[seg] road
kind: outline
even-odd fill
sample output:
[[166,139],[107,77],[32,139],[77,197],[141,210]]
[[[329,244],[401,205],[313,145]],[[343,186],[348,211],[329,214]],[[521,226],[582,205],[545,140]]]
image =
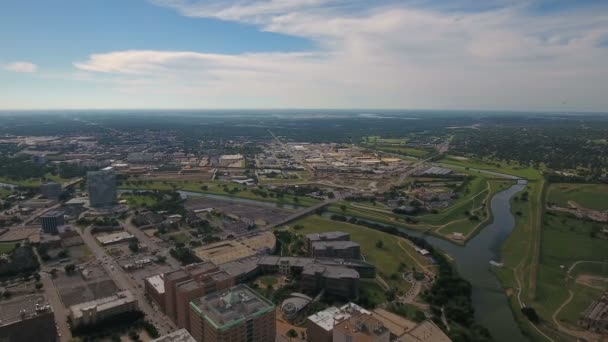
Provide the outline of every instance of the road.
[[317,210],[325,207],[340,200],[341,196],[337,192],[333,199],[329,199],[310,207],[305,208],[299,211],[298,211],[277,223],[267,226],[268,229],[276,228],[294,221],[300,218],[310,214]]
[[137,299],[140,310],[144,312],[148,319],[158,330],[161,336],[167,334],[177,329],[171,320],[159,311],[153,308],[149,302],[145,297],[142,285],[137,283],[133,276],[125,272],[111,256],[107,255],[104,248],[99,245],[91,233],[91,225],[82,231],[77,230],[85,243],[94,254],[99,263],[103,266],[107,273],[115,283],[121,290],[130,290]]
[[49,304],[53,309],[54,316],[57,327],[59,341],[66,342],[72,338],[71,331],[67,320],[68,312],[63,303],[49,273],[44,269],[40,274],[45,294]]
[[133,235],[138,239],[140,243],[145,244],[150,252],[157,252],[154,254],[163,256],[167,259],[164,261],[177,270],[181,268],[180,263],[170,255],[169,250],[165,248],[161,248],[154,240],[147,235],[140,229],[134,225],[131,221],[132,216],[128,216],[124,221],[119,221],[125,230]]

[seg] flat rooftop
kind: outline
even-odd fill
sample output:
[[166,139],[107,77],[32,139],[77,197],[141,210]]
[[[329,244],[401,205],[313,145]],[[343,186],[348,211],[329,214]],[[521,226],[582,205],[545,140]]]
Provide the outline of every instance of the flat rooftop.
[[134,236],[131,234],[127,232],[123,231],[123,232],[114,233],[105,235],[96,236],[96,239],[102,244],[109,244],[119,242],[124,240],[133,238]]
[[333,249],[338,250],[352,248],[361,246],[359,244],[359,243],[351,241],[316,241],[312,243],[313,248],[316,249],[322,250],[329,249]]
[[317,325],[327,331],[333,330],[334,326],[343,321],[349,318],[354,315],[357,315],[361,313],[370,314],[370,312],[364,309],[356,304],[352,303],[348,303],[340,307],[330,307],[322,311],[320,311],[308,317],[308,321],[309,320]]
[[167,335],[162,336],[156,339],[151,340],[150,342],[196,342],[196,340],[190,335],[186,329],[181,329]]
[[164,276],[163,274],[159,274],[148,278],[146,278],[146,280],[154,289],[157,293],[161,294],[165,293],[164,280]]
[[341,266],[328,266],[316,264],[311,264],[306,266],[305,266],[302,272],[303,275],[309,275],[322,274],[325,278],[340,279],[358,279],[360,278],[359,274],[356,270]]
[[0,313],[0,326],[2,326],[14,323],[23,319],[27,319],[35,316],[39,313],[51,311],[51,308],[46,305],[48,305],[46,299],[43,295],[31,295],[27,296],[21,297],[7,301],[2,301],[0,305],[1,308]]
[[239,237],[235,239],[222,241],[204,246],[194,249],[194,254],[203,261],[209,261],[217,265],[263,253],[274,249],[276,244],[276,238],[270,231]]
[[96,306],[98,312],[104,311],[112,308],[120,306],[127,303],[134,302],[135,298],[129,290],[125,291],[119,292],[112,296],[98,299],[91,301],[78,304],[72,305],[69,309],[72,315],[76,319],[82,317],[82,311],[89,309]]
[[244,320],[258,316],[275,310],[275,305],[267,299],[258,294],[247,286],[240,284],[225,290],[216,292],[194,300],[190,303],[193,309],[210,324],[219,330],[222,330],[239,323]]
[[350,238],[350,234],[345,232],[337,231],[330,231],[332,232],[314,233],[305,235],[307,239],[313,241],[332,240],[339,239]]

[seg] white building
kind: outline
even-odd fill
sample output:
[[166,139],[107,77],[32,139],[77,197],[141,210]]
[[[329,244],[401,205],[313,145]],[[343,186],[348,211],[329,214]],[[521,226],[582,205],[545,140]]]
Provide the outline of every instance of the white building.
[[136,310],[137,308],[137,303],[135,298],[130,291],[122,291],[112,296],[74,305],[69,308],[69,317],[73,325],[73,326],[90,325],[119,314]]

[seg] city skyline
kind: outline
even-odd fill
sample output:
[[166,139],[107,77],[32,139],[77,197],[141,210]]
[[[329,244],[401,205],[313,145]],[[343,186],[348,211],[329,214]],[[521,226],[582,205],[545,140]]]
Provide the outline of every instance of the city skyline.
[[595,111],[608,111],[608,99],[602,94],[608,87],[608,23],[603,15],[608,4],[594,1],[518,1],[496,0],[479,3],[472,1],[379,1],[309,0],[279,1],[267,0],[221,1],[159,0],[67,2],[10,0],[3,3],[0,16],[0,109],[182,109],[297,108],[449,109]]

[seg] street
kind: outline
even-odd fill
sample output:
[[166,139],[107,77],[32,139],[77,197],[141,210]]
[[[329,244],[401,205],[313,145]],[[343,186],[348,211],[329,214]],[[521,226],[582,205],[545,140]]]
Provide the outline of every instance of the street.
[[152,306],[145,297],[143,287],[139,288],[140,284],[137,283],[133,276],[125,272],[114,260],[111,256],[107,255],[104,248],[99,245],[91,233],[91,226],[90,226],[79,232],[85,243],[94,254],[99,263],[103,266],[109,276],[121,290],[130,290],[137,299],[140,310],[144,312],[150,322],[157,328],[160,335],[164,335],[176,330],[176,328],[172,321],[162,313],[154,308]]

